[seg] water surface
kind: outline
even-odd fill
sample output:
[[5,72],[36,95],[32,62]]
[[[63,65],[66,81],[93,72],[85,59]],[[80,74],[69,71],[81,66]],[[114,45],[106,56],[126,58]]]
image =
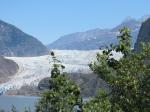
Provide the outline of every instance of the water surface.
[[35,108],[35,105],[38,100],[40,97],[34,97],[20,96],[0,96],[0,109],[2,109],[6,111],[10,111],[13,105],[16,107],[19,112],[24,112],[25,108],[29,109],[27,108],[30,108],[31,111],[34,112]]

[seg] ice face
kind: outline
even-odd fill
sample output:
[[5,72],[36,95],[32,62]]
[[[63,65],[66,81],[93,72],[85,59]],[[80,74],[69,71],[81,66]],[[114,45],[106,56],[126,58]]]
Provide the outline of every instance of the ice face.
[[[24,85],[38,85],[39,81],[46,77],[50,77],[50,73],[49,72],[51,69],[51,64],[48,62],[51,61],[50,56],[46,55],[45,56],[35,57],[5,57],[14,61],[19,65],[19,69],[18,73],[11,77],[9,81],[0,85],[0,93],[3,93],[11,89],[18,89],[22,87]],[[94,60],[97,52],[103,52],[99,50],[82,51],[76,50],[54,50],[54,51],[56,55],[57,59],[61,61],[64,66],[65,64],[65,68],[64,72],[73,73],[88,73],[92,72],[89,67],[88,64],[90,64],[91,61]],[[114,57],[119,59],[121,56],[121,54],[113,52],[114,56]]]

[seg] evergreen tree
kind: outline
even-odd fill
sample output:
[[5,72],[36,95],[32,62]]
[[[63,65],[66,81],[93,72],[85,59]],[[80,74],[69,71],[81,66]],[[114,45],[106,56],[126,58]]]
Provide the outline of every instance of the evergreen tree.
[[[80,95],[80,89],[75,83],[71,81],[66,78],[66,73],[62,72],[65,67],[56,58],[52,51],[51,54],[53,61],[53,68],[51,72],[50,84],[49,91],[45,92],[38,104],[36,110],[38,112],[149,112],[150,110],[150,60],[149,62],[150,56],[150,44],[142,44],[142,51],[139,53],[132,52],[131,45],[131,34],[129,28],[124,28],[120,30],[120,34],[118,37],[119,45],[115,46],[112,45],[106,49],[101,53],[97,53],[96,61],[90,64],[91,70],[95,73],[108,84],[110,88],[110,92],[105,92],[105,90],[100,90],[99,94],[95,98],[90,98],[86,101],[83,101],[83,99]],[[123,54],[123,57],[118,60],[112,57],[114,52],[118,52]]]
[[63,72],[63,70],[65,67],[61,64],[59,60],[56,59],[54,52],[51,52],[51,56],[53,60],[53,67],[51,72],[51,76],[49,82],[50,84],[49,91],[45,92],[42,98],[39,102],[36,109],[37,112],[70,112],[76,110],[80,111],[82,107],[81,105],[82,103],[82,98],[80,96],[80,89],[74,82],[67,79],[66,75],[67,74]]
[[[115,112],[119,109],[120,109],[124,112],[149,112],[150,110],[150,60],[149,62],[150,56],[150,44],[143,44],[142,47],[142,51],[139,53],[131,52],[130,36],[130,32],[127,28],[123,28],[120,32],[121,36],[118,36],[119,40],[119,45],[117,46],[112,46],[110,49],[104,50],[102,54],[97,53],[97,61],[96,61],[90,65],[91,69],[96,73],[98,74],[100,78],[107,82],[110,86],[111,91],[109,96],[112,107],[112,111]],[[115,60],[112,56],[112,51],[119,52],[123,53],[123,57],[119,60]]]

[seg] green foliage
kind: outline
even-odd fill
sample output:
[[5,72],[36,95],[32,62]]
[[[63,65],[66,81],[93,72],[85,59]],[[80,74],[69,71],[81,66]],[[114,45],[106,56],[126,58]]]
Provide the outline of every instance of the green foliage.
[[[119,46],[114,46],[112,45],[106,49],[101,53],[97,53],[96,61],[90,64],[91,70],[95,73],[102,79],[109,84],[110,88],[110,92],[105,92],[104,90],[100,90],[99,95],[93,98],[89,98],[87,101],[83,101],[83,99],[80,95],[80,89],[75,83],[71,81],[66,78],[66,73],[62,72],[65,67],[56,58],[52,51],[51,54],[53,61],[53,67],[51,71],[50,86],[49,91],[45,92],[42,97],[37,106],[36,111],[39,112],[149,112],[150,110],[150,53],[150,44],[143,44],[142,50],[143,51],[137,54],[131,51],[131,34],[129,28],[124,28],[120,30],[120,35],[118,36],[119,42]],[[111,52],[118,52],[123,54],[123,57],[118,60],[112,57],[113,53]]]
[[108,97],[107,96],[106,92],[104,90],[100,90],[98,96],[94,97],[96,98],[91,98],[89,101],[85,102],[84,106],[83,107],[83,111],[86,112],[111,112],[111,104]]
[[[112,111],[116,112],[116,107],[118,108],[119,107],[122,111],[127,112],[146,112],[150,111],[150,65],[149,61],[150,57],[150,44],[143,44],[142,50],[141,53],[137,54],[133,52],[131,52],[130,36],[130,32],[127,28],[123,28],[120,32],[122,34],[118,37],[119,39],[119,45],[115,47],[112,47],[108,50],[104,50],[102,54],[97,53],[97,61],[96,61],[90,65],[91,69],[96,73],[100,76],[99,77],[106,81],[110,86],[111,90],[111,95],[110,100],[112,107]],[[120,52],[124,55],[119,61],[111,57],[113,55],[112,51]]]
[[119,44],[115,49],[116,52],[120,52],[124,54],[124,57],[128,56],[128,55],[131,51],[131,32],[128,28],[124,27],[124,28],[120,30],[120,35],[118,36]]
[[53,52],[51,52],[51,54],[53,61],[53,68],[51,72],[51,77],[49,81],[50,81],[50,90],[44,93],[42,98],[39,102],[37,106],[36,112],[69,112],[73,111],[75,107],[81,109],[80,104],[82,104],[82,98],[80,96],[80,89],[75,83],[71,81],[66,78],[66,73],[63,72],[63,70],[65,67],[61,64],[59,60],[57,60]]
[[11,112],[17,112],[16,107],[13,105],[12,104]]
[[25,106],[24,112],[31,112],[30,107],[27,109]]

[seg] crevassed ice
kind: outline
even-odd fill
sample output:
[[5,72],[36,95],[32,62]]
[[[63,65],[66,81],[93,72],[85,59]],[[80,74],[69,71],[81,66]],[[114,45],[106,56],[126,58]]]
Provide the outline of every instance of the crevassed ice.
[[[32,57],[5,57],[12,60],[16,62],[19,66],[19,70],[17,74],[11,77],[9,81],[0,85],[0,93],[3,93],[11,89],[18,89],[22,87],[24,85],[35,85],[37,86],[40,80],[51,75],[49,73],[51,66],[49,63],[50,60],[48,55],[44,55],[46,56]],[[97,52],[103,52],[99,50],[82,51],[76,50],[54,50],[56,56],[65,66],[66,67],[64,71],[70,73],[88,73],[93,72],[89,69],[88,65],[93,59],[94,61]],[[122,56],[121,53],[115,53],[114,51],[114,57],[118,59]]]

